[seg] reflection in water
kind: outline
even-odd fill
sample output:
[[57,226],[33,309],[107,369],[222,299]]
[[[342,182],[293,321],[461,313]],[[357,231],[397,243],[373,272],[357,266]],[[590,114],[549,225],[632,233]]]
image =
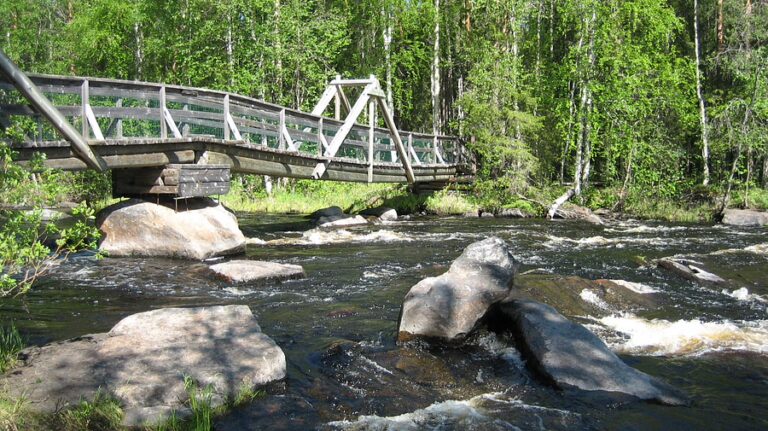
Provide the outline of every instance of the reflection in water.
[[[382,225],[332,231],[312,229],[300,216],[240,215],[244,235],[268,242],[249,245],[247,258],[302,265],[308,278],[264,286],[234,285],[207,277],[205,263],[165,259],[95,259],[85,254],[66,261],[23,300],[6,300],[0,307],[3,318],[13,319],[32,343],[38,344],[107,330],[126,315],[161,307],[248,303],[262,327],[285,351],[288,362],[288,379],[268,388],[269,396],[218,420],[219,429],[742,429],[768,427],[768,409],[764,400],[768,378],[768,302],[768,263],[763,230],[699,225],[674,225],[628,221],[602,226],[532,220],[438,218],[424,217]],[[583,393],[559,392],[547,386],[528,371],[511,334],[477,333],[460,349],[423,344],[399,346],[394,343],[401,301],[409,288],[425,277],[441,274],[469,243],[492,235],[508,241],[522,272],[529,271],[607,280],[653,301],[641,304],[607,303],[597,290],[579,288],[569,300],[592,305],[602,313],[598,317],[576,316],[607,341],[631,365],[676,385],[694,397],[691,408],[670,408]],[[677,277],[646,263],[672,254],[690,258],[728,281],[724,286],[703,286]]]

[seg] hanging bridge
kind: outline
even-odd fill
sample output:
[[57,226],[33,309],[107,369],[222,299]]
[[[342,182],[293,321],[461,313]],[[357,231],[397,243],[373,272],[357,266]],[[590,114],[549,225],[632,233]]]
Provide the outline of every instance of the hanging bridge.
[[[11,145],[21,163],[28,163],[42,153],[44,166],[66,170],[112,170],[113,190],[120,196],[163,194],[185,197],[224,194],[229,190],[230,172],[235,172],[304,179],[361,182],[409,183],[415,186],[447,184],[471,173],[471,157],[459,138],[402,131],[397,129],[377,79],[336,79],[331,81],[312,112],[307,113],[236,94],[199,88],[112,79],[25,74],[0,51],[0,127],[7,128],[14,124],[18,134]],[[380,117],[384,127],[378,127]]]

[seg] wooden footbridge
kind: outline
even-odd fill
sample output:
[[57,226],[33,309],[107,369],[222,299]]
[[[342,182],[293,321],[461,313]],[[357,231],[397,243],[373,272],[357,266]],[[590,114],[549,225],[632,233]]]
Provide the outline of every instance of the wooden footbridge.
[[[11,145],[22,163],[31,161],[37,153],[43,154],[45,166],[67,170],[97,169],[112,170],[115,195],[167,194],[182,197],[222,194],[229,190],[230,171],[281,177],[341,181],[407,183],[418,185],[447,183],[469,173],[470,157],[459,138],[398,131],[376,78],[350,80],[337,78],[330,83],[312,112],[306,113],[240,95],[206,89],[110,79],[25,74],[0,51],[0,128],[20,124],[21,136]],[[379,114],[385,127],[376,127]]]

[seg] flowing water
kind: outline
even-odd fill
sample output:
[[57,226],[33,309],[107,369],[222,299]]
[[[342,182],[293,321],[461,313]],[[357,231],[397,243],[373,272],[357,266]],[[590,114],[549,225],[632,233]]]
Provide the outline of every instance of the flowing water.
[[[287,353],[288,378],[265,389],[268,395],[217,420],[216,429],[464,430],[551,429],[768,429],[768,249],[765,230],[697,225],[676,225],[630,221],[615,222],[603,227],[579,223],[524,220],[417,217],[388,224],[336,231],[313,231],[299,216],[239,215],[244,234],[267,241],[267,245],[248,246],[247,258],[303,265],[308,279],[264,286],[232,285],[206,277],[204,263],[165,259],[102,259],[81,255],[62,264],[22,301],[6,301],[0,310],[4,319],[13,319],[33,345],[107,330],[128,314],[161,307],[248,303],[263,329]],[[399,345],[395,342],[399,309],[406,291],[421,279],[443,273],[467,244],[494,234],[508,241],[520,265],[519,273],[530,271],[591,279],[612,279],[649,303],[621,306],[604,301],[595,291],[585,288],[572,300],[601,313],[574,316],[606,341],[627,363],[687,391],[694,401],[690,407],[668,407],[601,394],[554,390],[529,372],[510,336],[481,330],[459,348],[421,344]],[[730,281],[724,285],[699,285],[642,262],[680,254]]]

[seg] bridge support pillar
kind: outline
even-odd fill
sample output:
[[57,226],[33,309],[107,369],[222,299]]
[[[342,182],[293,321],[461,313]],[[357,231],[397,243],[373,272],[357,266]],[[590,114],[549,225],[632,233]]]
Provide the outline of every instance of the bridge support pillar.
[[231,183],[230,169],[228,165],[169,164],[163,167],[120,169],[113,170],[112,175],[113,197],[138,197],[150,195],[161,195],[184,198],[220,195],[228,193]]

